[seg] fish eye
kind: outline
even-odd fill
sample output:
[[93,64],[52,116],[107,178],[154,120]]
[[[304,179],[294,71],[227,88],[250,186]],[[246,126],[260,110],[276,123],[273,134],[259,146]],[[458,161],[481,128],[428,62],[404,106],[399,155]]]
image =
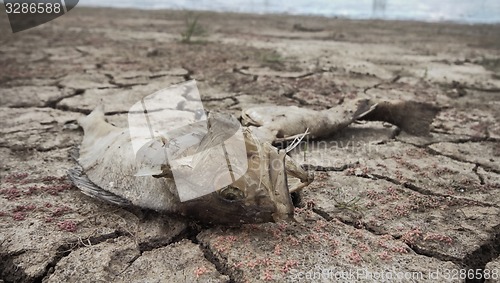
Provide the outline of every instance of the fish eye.
[[227,186],[219,191],[219,193],[225,200],[234,201],[243,199],[245,196],[243,191],[235,187],[231,186]]

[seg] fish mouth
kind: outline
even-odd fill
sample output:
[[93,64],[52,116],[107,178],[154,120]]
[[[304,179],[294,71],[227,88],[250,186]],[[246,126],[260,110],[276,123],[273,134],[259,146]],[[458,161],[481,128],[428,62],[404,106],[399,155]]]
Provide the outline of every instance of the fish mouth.
[[293,219],[294,208],[288,188],[285,166],[285,160],[286,152],[283,150],[279,151],[270,147],[265,157],[268,157],[259,164],[267,167],[262,170],[267,171],[268,179],[265,186],[248,188],[245,190],[239,190],[242,184],[249,184],[245,177],[252,179],[250,176],[244,176],[237,182],[220,190],[198,198],[183,202],[180,208],[180,214],[197,220],[206,224],[237,225],[253,223],[278,222],[284,220]]
[[180,214],[187,217],[192,218],[206,224],[227,225],[236,225],[257,223],[275,222],[273,215],[276,213],[276,207],[270,206],[246,205],[243,200],[232,201],[224,199],[216,192],[215,192],[208,195],[195,199],[184,202],[181,209]]

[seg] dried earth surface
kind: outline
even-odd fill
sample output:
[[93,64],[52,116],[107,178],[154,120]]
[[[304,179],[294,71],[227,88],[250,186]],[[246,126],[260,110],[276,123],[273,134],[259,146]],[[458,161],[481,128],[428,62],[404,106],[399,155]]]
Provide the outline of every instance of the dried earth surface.
[[[491,275],[486,282],[500,282],[500,36],[498,25],[467,25],[388,21],[360,21],[306,17],[197,13],[204,34],[182,43],[181,34],[186,32],[186,12],[78,8],[57,20],[27,31],[12,34],[4,16],[1,20],[0,78],[0,282],[133,282],[330,282],[336,279],[366,282],[443,282],[472,282],[488,270]],[[74,122],[101,103],[105,104],[109,121],[120,126],[127,126],[126,114],[130,106],[144,96],[173,84],[196,78],[206,108],[239,114],[241,109],[256,105],[294,105],[315,109],[325,109],[351,99],[402,99],[431,102],[443,108],[432,125],[432,137],[413,137],[387,124],[373,122],[356,124],[326,140],[312,141],[291,153],[296,160],[316,171],[316,180],[297,198],[296,223],[271,223],[238,227],[202,227],[187,219],[148,211],[124,209],[97,201],[82,194],[69,183],[64,173],[75,164],[69,157],[70,150],[81,141],[83,134]]]

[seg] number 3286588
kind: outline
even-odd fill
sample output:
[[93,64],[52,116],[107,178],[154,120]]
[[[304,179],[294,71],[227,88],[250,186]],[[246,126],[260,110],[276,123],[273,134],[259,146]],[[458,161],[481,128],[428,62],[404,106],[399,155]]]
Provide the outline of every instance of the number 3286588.
[[59,3],[5,3],[6,13],[9,14],[50,14],[54,13],[57,14],[62,12],[64,13],[62,5]]

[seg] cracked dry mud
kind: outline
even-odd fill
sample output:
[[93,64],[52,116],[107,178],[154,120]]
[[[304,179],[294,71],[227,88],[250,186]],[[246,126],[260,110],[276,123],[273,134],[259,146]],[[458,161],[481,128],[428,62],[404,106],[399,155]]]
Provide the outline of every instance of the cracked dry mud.
[[[481,269],[483,275],[500,273],[500,41],[499,26],[440,24],[408,22],[356,21],[323,18],[200,13],[200,21],[207,33],[195,44],[180,43],[186,14],[182,12],[77,8],[58,20],[12,36],[4,16],[0,49],[0,177],[0,282],[122,281],[147,282],[331,282],[334,278],[378,283],[377,274],[392,274],[392,282],[412,282],[411,278],[401,279],[396,276],[413,276],[414,282],[475,282],[460,279],[460,270]],[[138,210],[127,210],[99,202],[83,195],[68,182],[64,172],[73,165],[68,152],[81,141],[83,133],[74,122],[100,103],[105,103],[109,121],[120,126],[126,126],[126,111],[140,98],[157,90],[192,78],[197,79],[205,107],[238,115],[242,108],[263,104],[294,105],[316,109],[324,109],[350,99],[408,99],[431,102],[443,108],[432,125],[432,136],[423,138],[409,135],[392,126],[376,122],[356,124],[326,140],[311,141],[290,153],[294,158],[316,170],[316,181],[303,192],[296,208],[297,223],[271,223],[238,227],[201,227],[179,217]],[[292,28],[297,24],[310,28],[302,30]],[[486,282],[500,282],[490,275]]]

